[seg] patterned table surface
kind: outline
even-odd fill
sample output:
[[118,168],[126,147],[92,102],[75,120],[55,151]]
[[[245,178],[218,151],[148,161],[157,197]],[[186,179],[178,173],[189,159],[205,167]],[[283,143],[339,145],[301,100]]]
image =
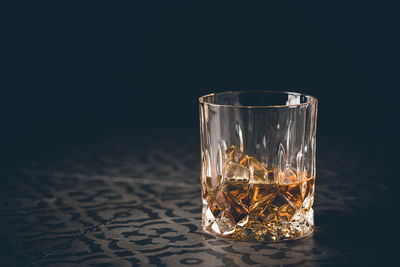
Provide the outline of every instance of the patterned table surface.
[[190,131],[175,132],[167,137],[162,131],[133,137],[105,138],[84,146],[72,146],[61,153],[35,159],[16,168],[3,169],[0,200],[1,218],[1,249],[0,253],[2,266],[75,266],[79,265],[100,266],[263,266],[318,266],[394,264],[392,254],[390,222],[382,227],[379,220],[384,215],[387,222],[393,221],[390,205],[393,188],[380,181],[377,162],[367,157],[367,148],[352,146],[350,142],[329,138],[321,138],[318,142],[318,154],[315,211],[316,230],[313,236],[307,239],[289,242],[265,244],[235,242],[213,237],[202,232],[200,227],[201,215],[200,186],[199,181],[200,159],[197,133]]

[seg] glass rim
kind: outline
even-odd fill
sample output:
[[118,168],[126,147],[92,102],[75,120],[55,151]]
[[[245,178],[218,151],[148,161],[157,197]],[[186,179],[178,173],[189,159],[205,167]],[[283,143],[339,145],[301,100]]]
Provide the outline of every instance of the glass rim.
[[[198,98],[200,104],[205,104],[213,106],[223,107],[242,108],[252,109],[253,108],[277,108],[294,107],[307,105],[318,102],[317,98],[311,95],[300,93],[288,91],[268,90],[229,90],[231,91],[226,91],[207,94],[202,96]],[[306,97],[310,99],[309,101],[302,103],[297,104],[279,105],[261,105],[255,106],[257,105],[242,105],[222,104],[218,104],[205,101],[205,98],[212,96],[227,94],[232,94],[234,93],[257,93],[272,94],[276,94],[293,95]]]

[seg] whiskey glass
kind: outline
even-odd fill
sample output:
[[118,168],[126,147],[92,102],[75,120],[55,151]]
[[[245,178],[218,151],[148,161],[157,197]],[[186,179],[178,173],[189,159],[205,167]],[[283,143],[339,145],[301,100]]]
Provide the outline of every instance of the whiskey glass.
[[209,94],[199,98],[200,114],[201,158],[202,224],[204,231],[217,236],[240,241],[261,242],[272,242],[302,238],[312,234],[314,227],[313,204],[314,200],[315,182],[317,100],[314,96],[291,92],[269,91],[231,91]]

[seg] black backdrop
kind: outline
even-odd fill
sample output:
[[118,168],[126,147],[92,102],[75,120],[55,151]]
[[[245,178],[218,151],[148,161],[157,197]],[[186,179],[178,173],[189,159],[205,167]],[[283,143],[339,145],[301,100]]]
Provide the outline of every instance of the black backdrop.
[[209,92],[236,89],[268,89],[297,91],[311,94],[319,98],[319,135],[335,137],[346,136],[371,147],[371,153],[379,153],[383,158],[389,152],[388,161],[393,160],[393,150],[398,134],[394,127],[398,122],[397,100],[400,95],[398,91],[398,21],[395,7],[381,3],[295,2],[277,5],[249,2],[238,4],[217,2],[205,4],[199,1],[146,1],[123,4],[114,2],[104,3],[63,3],[57,2],[42,4],[34,3],[5,6],[1,10],[3,21],[3,74],[1,90],[2,152],[7,165],[13,160],[50,147],[55,148],[82,140],[88,140],[113,132],[153,127],[198,128],[197,97]]

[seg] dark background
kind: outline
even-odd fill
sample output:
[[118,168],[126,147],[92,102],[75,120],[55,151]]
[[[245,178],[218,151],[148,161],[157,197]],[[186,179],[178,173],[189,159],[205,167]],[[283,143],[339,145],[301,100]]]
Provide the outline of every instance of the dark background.
[[198,115],[197,98],[205,93],[235,89],[268,89],[298,91],[314,95],[319,99],[318,135],[334,138],[346,137],[371,148],[371,155],[390,163],[394,156],[393,147],[398,144],[396,126],[398,122],[398,42],[399,22],[395,7],[387,4],[320,2],[310,3],[298,2],[276,5],[261,3],[208,3],[189,1],[144,1],[127,4],[115,3],[33,3],[4,6],[1,10],[3,33],[3,67],[1,92],[2,152],[4,165],[38,156],[41,151],[59,149],[72,143],[87,142],[100,136],[123,132],[130,132],[145,128],[198,128]]
[[[296,91],[316,96],[319,100],[317,151],[317,175],[321,175],[320,189],[325,188],[326,202],[317,203],[316,217],[318,233],[315,240],[327,255],[332,247],[351,263],[363,257],[365,263],[375,265],[395,257],[396,244],[390,245],[396,231],[397,191],[390,183],[398,185],[399,117],[399,10],[395,5],[382,2],[327,1],[311,2],[298,1],[276,4],[249,1],[236,4],[231,2],[177,1],[85,2],[52,2],[42,3],[32,2],[0,6],[0,54],[0,194],[4,220],[0,233],[2,256],[15,255],[16,262],[35,262],[48,256],[46,228],[39,217],[24,217],[19,214],[42,199],[60,197],[58,188],[69,190],[53,172],[79,172],[87,169],[108,176],[116,176],[125,164],[129,171],[126,175],[149,179],[152,173],[158,179],[177,181],[185,174],[177,171],[170,177],[158,172],[161,168],[149,160],[152,151],[162,151],[165,158],[182,158],[178,151],[187,151],[190,161],[179,161],[181,166],[187,164],[193,182],[200,169],[198,125],[198,96],[212,92],[239,89],[266,89]],[[18,175],[25,169],[41,170],[50,176],[36,179],[35,175]],[[92,188],[91,179],[80,179],[69,189]],[[128,158],[143,159],[146,172],[130,164]],[[23,237],[30,228],[40,241],[25,242]],[[20,205],[21,209],[14,209],[8,198]],[[42,188],[49,188],[55,191],[54,196]],[[198,155],[198,164],[193,160],[192,155]],[[39,206],[35,213],[40,216],[42,211]],[[84,231],[85,226],[71,230]]]

